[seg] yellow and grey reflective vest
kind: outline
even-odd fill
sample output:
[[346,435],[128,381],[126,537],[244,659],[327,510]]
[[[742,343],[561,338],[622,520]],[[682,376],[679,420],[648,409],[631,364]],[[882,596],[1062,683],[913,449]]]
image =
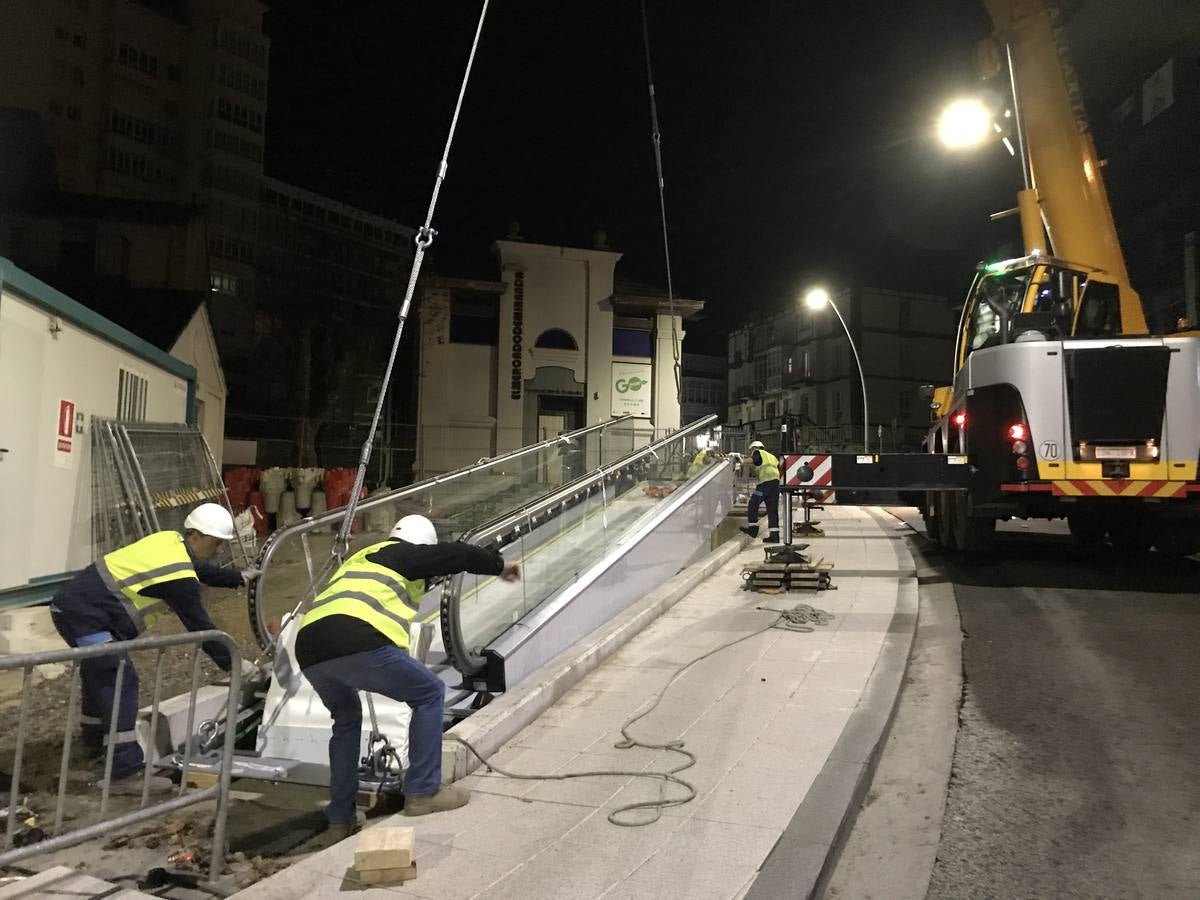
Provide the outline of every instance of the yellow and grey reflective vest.
[[420,597],[426,592],[424,580],[415,581],[405,578],[389,568],[369,561],[366,557],[394,543],[385,541],[364,548],[350,557],[335,574],[325,589],[317,596],[304,616],[301,629],[328,616],[345,615],[362,620],[390,639],[398,648],[407,649],[409,645],[408,628],[418,609]]
[[701,450],[694,457],[687,471],[687,477],[691,477],[699,473],[704,467],[707,450]]
[[763,463],[755,468],[754,476],[757,484],[772,481],[779,481],[781,473],[779,459],[764,449],[758,447],[757,451]]
[[154,585],[181,580],[199,581],[183,535],[175,531],[157,532],[103,556],[95,564],[102,581],[111,593],[120,600],[139,633],[151,627],[168,609],[163,601],[142,595],[141,591]]

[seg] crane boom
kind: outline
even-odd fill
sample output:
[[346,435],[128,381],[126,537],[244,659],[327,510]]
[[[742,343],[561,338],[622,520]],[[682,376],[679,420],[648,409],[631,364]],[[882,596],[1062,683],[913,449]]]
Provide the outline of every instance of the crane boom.
[[1060,12],[1052,0],[983,0],[994,24],[996,40],[1011,47],[1014,64],[1013,78],[1020,103],[1032,177],[1032,187],[1042,213],[1053,256],[1092,266],[1119,289],[1122,333],[1145,334],[1148,330],[1141,299],[1130,283],[1075,71],[1071,62]]

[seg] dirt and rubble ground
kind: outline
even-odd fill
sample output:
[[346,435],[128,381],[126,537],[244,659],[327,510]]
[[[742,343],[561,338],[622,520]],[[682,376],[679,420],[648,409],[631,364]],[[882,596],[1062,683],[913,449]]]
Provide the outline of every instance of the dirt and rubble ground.
[[[236,782],[228,826],[231,850],[226,877],[228,885],[245,886],[295,862],[320,821],[318,811],[326,795],[323,788],[242,781]],[[169,858],[181,851],[194,855],[193,867],[206,874],[215,804],[208,803],[147,822],[74,848],[34,857],[9,874],[43,870],[55,865],[68,865],[124,887],[131,887],[153,867],[170,867]],[[26,739],[19,798],[39,817],[39,824],[47,830],[53,827],[70,680],[62,675],[47,680],[36,676],[27,698]],[[231,635],[249,660],[260,654],[250,626],[245,592],[206,588],[205,603],[217,628]],[[94,784],[102,774],[102,766],[72,761],[64,806],[64,829],[73,830],[99,820],[100,790]],[[6,806],[20,709],[20,677],[0,687],[0,792]],[[189,692],[191,683],[192,650],[185,647],[169,650],[163,660],[162,700]],[[149,706],[153,697],[155,651],[132,654],[140,679],[140,706]],[[222,683],[227,676],[201,653],[200,684]],[[139,798],[112,797],[106,819],[136,808]],[[156,634],[178,633],[183,627],[175,617],[167,617],[154,629]],[[177,888],[169,897],[208,896]]]

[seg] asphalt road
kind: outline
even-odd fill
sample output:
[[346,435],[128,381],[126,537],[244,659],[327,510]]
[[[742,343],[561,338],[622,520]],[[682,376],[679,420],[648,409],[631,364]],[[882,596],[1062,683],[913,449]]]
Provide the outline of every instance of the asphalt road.
[[1200,564],[1190,561],[1126,560],[1106,548],[1091,552],[1075,549],[1061,527],[1014,524],[1002,529],[1000,562],[965,567],[918,539],[928,561],[952,583],[962,627],[963,697],[939,844],[927,896],[936,900],[979,898],[1200,898]]

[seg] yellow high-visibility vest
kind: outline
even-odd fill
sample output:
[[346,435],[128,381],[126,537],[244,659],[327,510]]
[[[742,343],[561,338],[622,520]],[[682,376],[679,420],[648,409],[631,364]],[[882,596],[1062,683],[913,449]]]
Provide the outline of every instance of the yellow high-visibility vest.
[[109,591],[121,601],[139,633],[151,627],[169,608],[160,600],[145,596],[140,592],[154,585],[180,580],[199,580],[182,534],[175,531],[160,531],[110,553],[95,562],[97,570]]
[[763,463],[754,469],[754,475],[756,483],[762,483],[770,481],[779,481],[781,473],[779,459],[764,449],[758,447],[757,451]]
[[324,590],[317,596],[304,616],[300,629],[333,615],[346,615],[362,620],[390,639],[397,646],[406,650],[409,646],[409,625],[419,608],[420,597],[426,592],[424,580],[413,581],[403,577],[390,568],[370,562],[367,557],[394,542],[385,541],[367,547],[354,554],[340,567]]

